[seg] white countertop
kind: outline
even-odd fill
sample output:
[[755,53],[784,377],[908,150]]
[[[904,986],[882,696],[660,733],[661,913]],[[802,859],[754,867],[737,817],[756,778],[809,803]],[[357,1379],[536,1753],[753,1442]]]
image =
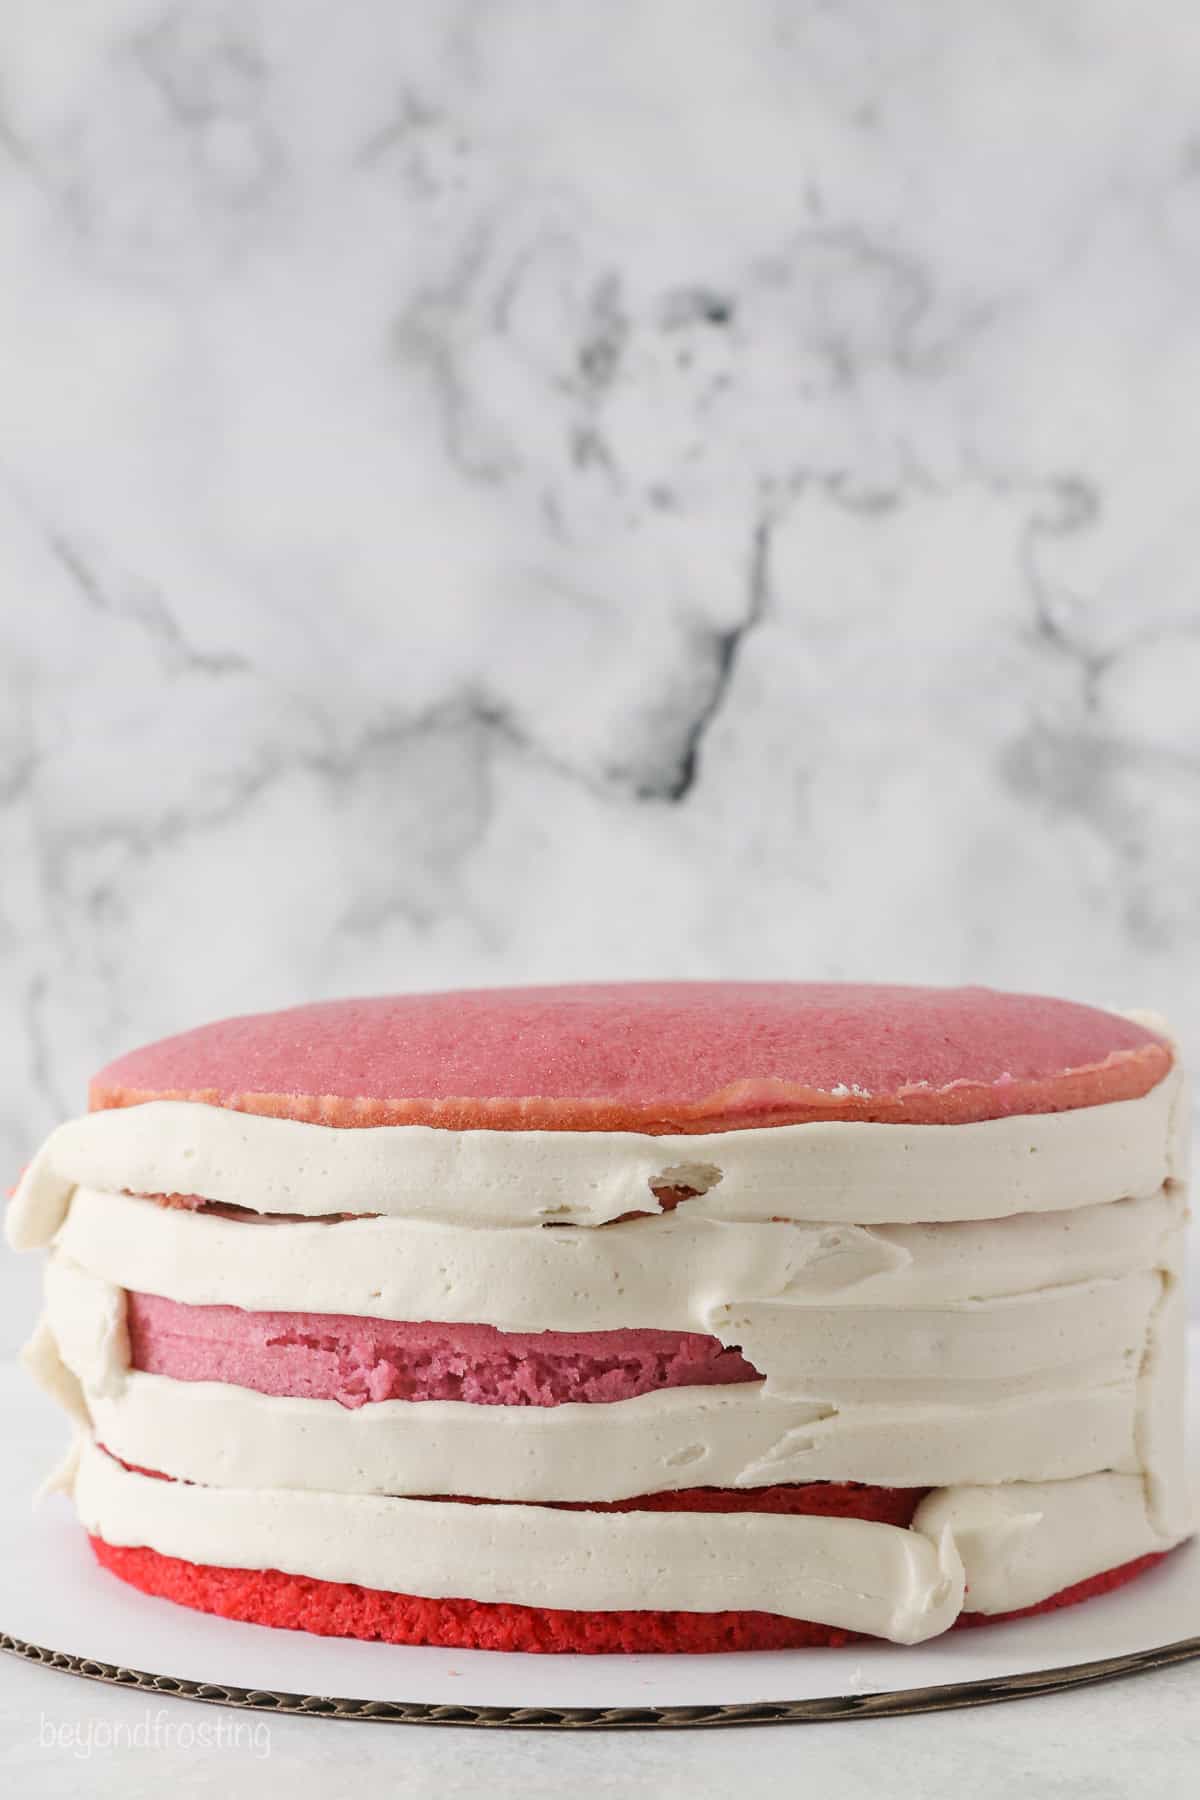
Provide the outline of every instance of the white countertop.
[[[1057,1696],[936,1715],[815,1726],[587,1734],[365,1724],[244,1714],[182,1701],[157,1702],[3,1657],[0,1670],[0,1786],[15,1796],[102,1795],[243,1795],[263,1789],[295,1800],[383,1790],[393,1797],[561,1799],[563,1795],[753,1800],[777,1781],[784,1793],[850,1799],[919,1800],[1007,1800],[1015,1793],[1098,1800],[1146,1794],[1157,1800],[1194,1800],[1200,1769],[1200,1663]],[[192,1730],[255,1729],[257,1746],[198,1748],[187,1741]],[[161,1748],[102,1748],[106,1730],[125,1736],[157,1720]],[[43,1742],[67,1728],[75,1747]]]

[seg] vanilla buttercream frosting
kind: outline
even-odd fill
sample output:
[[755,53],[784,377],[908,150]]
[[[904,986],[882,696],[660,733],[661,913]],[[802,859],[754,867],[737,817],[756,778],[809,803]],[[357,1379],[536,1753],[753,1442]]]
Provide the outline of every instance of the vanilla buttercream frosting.
[[659,1210],[658,1188],[698,1188],[688,1205],[694,1216],[735,1221],[779,1218],[854,1224],[989,1220],[1017,1213],[1057,1212],[1103,1201],[1151,1195],[1171,1176],[1182,1177],[1185,1157],[1179,1071],[1175,1069],[1140,1098],[1055,1113],[937,1126],[831,1121],[668,1138],[626,1132],[449,1130],[417,1125],[341,1128],[238,1112],[198,1102],[157,1101],[84,1115],[55,1129],[21,1179],[6,1224],[16,1249],[45,1244],[61,1224],[75,1186],[146,1193],[185,1193],[266,1213],[311,1215],[354,1211],[476,1225],[605,1224],[630,1212]]
[[951,1624],[962,1604],[963,1571],[953,1540],[860,1520],[756,1515],[614,1514],[290,1490],[218,1488],[168,1483],[127,1471],[92,1443],[84,1445],[73,1490],[82,1523],[111,1544],[148,1544],[165,1554],[232,1567],[270,1567],[388,1590],[448,1598],[468,1591],[474,1599],[582,1609],[769,1610],[910,1643],[936,1634]]
[[221,1382],[187,1382],[130,1368],[119,1290],[57,1257],[49,1272],[45,1325],[26,1353],[30,1367],[50,1392],[70,1405],[69,1380],[78,1383],[80,1406],[106,1448],[125,1462],[209,1485],[409,1494],[464,1493],[512,1501],[607,1501],[702,1484],[729,1488],[835,1479],[895,1487],[1064,1479],[1104,1467],[1136,1473],[1139,1394],[1135,1368],[1103,1381],[1069,1370],[1064,1382],[993,1399],[963,1398],[949,1379],[936,1398],[913,1400],[896,1382],[891,1398],[844,1402],[772,1393],[768,1384],[665,1389],[613,1404],[563,1404],[551,1407],[482,1406],[456,1401],[380,1401],[353,1411],[332,1400],[263,1394]]
[[[622,1132],[453,1131],[414,1125],[343,1129],[236,1113],[198,1102],[153,1102],[78,1119],[52,1135],[22,1180],[7,1221],[15,1245],[51,1244],[45,1317],[26,1353],[31,1369],[81,1423],[81,1454],[71,1482],[83,1523],[107,1541],[238,1568],[273,1568],[433,1597],[455,1594],[555,1607],[770,1611],[912,1643],[947,1628],[963,1605],[964,1570],[973,1611],[1005,1612],[1180,1539],[1192,1526],[1182,1469],[1180,1276],[1186,1163],[1181,1075],[1175,1070],[1143,1097],[1059,1113],[950,1125],[820,1123],[663,1139]],[[763,1379],[733,1387],[671,1389],[604,1404],[526,1408],[445,1401],[379,1401],[352,1412],[329,1400],[262,1394],[217,1381],[188,1382],[131,1368],[123,1302],[128,1289],[194,1304],[570,1332],[646,1328],[705,1333],[741,1350]],[[855,1519],[556,1511],[516,1502],[605,1501],[706,1485],[734,1488],[829,1480],[929,1490],[909,1530]],[[146,1195],[194,1194],[224,1211],[164,1208]],[[468,1508],[419,1496],[469,1492],[488,1504]],[[690,1196],[663,1212],[663,1190]],[[121,1461],[176,1478],[152,1481]]]

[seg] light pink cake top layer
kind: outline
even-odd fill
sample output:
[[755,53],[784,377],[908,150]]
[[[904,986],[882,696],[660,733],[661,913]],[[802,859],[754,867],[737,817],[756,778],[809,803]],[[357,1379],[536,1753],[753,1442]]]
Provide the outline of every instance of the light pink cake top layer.
[[129,1053],[96,1075],[89,1094],[93,1110],[177,1097],[252,1112],[345,1126],[414,1123],[456,1128],[699,1132],[825,1119],[951,1123],[1062,1110],[1140,1096],[1165,1076],[1173,1058],[1166,1042],[1129,1019],[1068,1001],[987,990],[816,983],[696,983],[594,985],[486,990],[328,1002],[210,1024]]
[[703,1335],[649,1329],[583,1333],[506,1333],[490,1326],[392,1322],[340,1315],[249,1311],[222,1305],[191,1305],[132,1291],[126,1301],[132,1367],[178,1380],[224,1382],[267,1394],[333,1399],[350,1408],[382,1400],[450,1400],[487,1405],[552,1406],[568,1402],[609,1403],[667,1387],[724,1385],[761,1379],[739,1352]]

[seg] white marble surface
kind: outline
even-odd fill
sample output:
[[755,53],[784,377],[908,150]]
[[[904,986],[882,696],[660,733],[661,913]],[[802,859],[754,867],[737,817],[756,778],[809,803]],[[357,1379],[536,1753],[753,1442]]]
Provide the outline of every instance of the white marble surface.
[[731,9],[631,0],[590,11],[478,0],[427,9],[291,0],[22,4],[0,12],[0,499],[3,1062],[0,1149],[14,1168],[53,1119],[78,1108],[87,1071],[123,1046],[211,1015],[347,991],[590,974],[815,974],[988,981],[1167,1009],[1200,1050],[1200,735],[1196,385],[1200,351],[1200,34],[1182,3],[1034,0],[1007,7],[759,0]]
[[[88,1070],[131,1043],[220,1013],[351,991],[569,976],[771,974],[986,981],[1165,1009],[1200,1053],[1200,735],[1196,380],[1200,371],[1200,32],[1185,0],[1017,0],[1016,4],[627,0],[592,9],[474,0],[417,9],[375,0],[12,2],[0,11],[0,772],[0,1153],[13,1171],[54,1119],[79,1107]],[[1055,1794],[1183,1793],[1188,1672],[1023,1709],[810,1732],[591,1741],[408,1734],[274,1721],[273,1783],[326,1792],[312,1745],[351,1782],[383,1768],[397,1793],[731,1793],[797,1771],[838,1792],[943,1793],[1005,1791],[1014,1753]],[[67,1792],[80,1766],[37,1751],[31,1711],[141,1706],[6,1664],[0,1686],[21,1791]],[[0,1350],[25,1333],[34,1272],[0,1272]],[[96,1791],[161,1792],[164,1761],[90,1766]],[[192,1759],[173,1782],[218,1786],[220,1763]]]
[[88,1070],[128,1043],[225,1011],[389,986],[610,974],[819,974],[992,981],[1167,1008],[1200,1050],[1200,835],[1197,366],[1200,361],[1200,36],[1182,5],[1032,0],[1005,7],[759,0],[731,9],[631,0],[592,10],[477,0],[425,9],[291,0],[19,4],[0,13],[0,331],[6,379],[0,417],[4,1033],[0,1141],[11,1165],[80,1097]]
[[[288,1794],[291,1800],[318,1800],[379,1792],[421,1800],[562,1800],[562,1796],[711,1800],[803,1793],[841,1800],[1005,1800],[1017,1793],[1064,1800],[1194,1800],[1200,1745],[1196,1664],[1056,1697],[931,1716],[818,1726],[580,1736],[392,1726],[264,1717],[257,1739],[250,1739],[245,1714],[178,1701],[148,1705],[145,1696],[108,1689],[0,1657],[0,1768],[13,1795],[118,1797],[122,1800],[159,1800],[160,1795]],[[204,1724],[223,1739],[200,1748],[186,1734]],[[158,1748],[128,1748],[135,1731],[148,1736],[158,1719]]]
[[423,9],[292,0],[14,4],[0,12],[0,337],[6,369],[0,420],[4,1033],[0,1144],[11,1167],[81,1095],[88,1070],[127,1044],[226,1011],[380,987],[600,974],[812,974],[992,981],[1167,1008],[1199,1049],[1200,757],[1196,370],[1200,354],[1200,36],[1182,4],[1039,0],[1003,7],[768,0],[698,11],[683,0],[622,0],[591,10],[476,0]]

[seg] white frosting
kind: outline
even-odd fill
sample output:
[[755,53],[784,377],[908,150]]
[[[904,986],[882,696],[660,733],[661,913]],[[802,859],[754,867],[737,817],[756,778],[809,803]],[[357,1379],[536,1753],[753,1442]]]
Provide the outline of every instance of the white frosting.
[[924,1533],[854,1519],[736,1514],[603,1513],[404,1499],[359,1494],[188,1486],[130,1473],[90,1443],[84,1446],[75,1483],[75,1504],[86,1529],[114,1545],[146,1545],[166,1555],[230,1567],[271,1568],[389,1591],[573,1609],[764,1610],[913,1644],[947,1629],[961,1608],[964,1576],[951,1540],[935,1543]]
[[262,1211],[304,1215],[349,1211],[498,1225],[558,1222],[598,1226],[631,1211],[656,1209],[652,1183],[706,1188],[686,1205],[695,1216],[732,1220],[801,1219],[854,1224],[999,1218],[1017,1213],[1052,1212],[1156,1191],[1176,1170],[1181,1150],[1171,1120],[1182,1077],[1176,1068],[1141,1098],[1056,1113],[941,1126],[822,1122],[710,1134],[661,1137],[622,1132],[454,1131],[422,1126],[340,1128],[247,1114],[193,1102],[160,1101],[86,1115],[59,1127],[45,1142],[19,1184],[6,1225],[14,1248],[47,1243],[63,1221],[74,1186],[193,1194]]
[[167,1555],[229,1567],[276,1569],[388,1591],[579,1609],[764,1610],[913,1644],[946,1630],[963,1606],[965,1578],[969,1610],[996,1614],[1035,1604],[1051,1594],[1143,1554],[1171,1547],[1146,1514],[1143,1485],[1135,1475],[1097,1474],[1057,1483],[945,1488],[921,1503],[911,1530],[854,1519],[793,1516],[567,1512],[527,1506],[482,1505],[302,1490],[192,1486],[129,1473],[89,1442],[82,1447],[74,1498],[85,1528],[113,1545],[145,1545]]
[[406,1495],[465,1494],[496,1500],[606,1501],[700,1485],[735,1487],[843,1479],[899,1487],[1067,1478],[1101,1469],[1139,1470],[1134,1440],[1135,1385],[1057,1392],[979,1406],[854,1406],[823,1415],[819,1403],[769,1399],[754,1386],[662,1390],[617,1403],[546,1407],[476,1406],[460,1402],[379,1402],[351,1411],[330,1400],[269,1396],[221,1383],[179,1381],[135,1371],[120,1396],[93,1398],[90,1412],[98,1439],[121,1460],[210,1486],[297,1488]]
[[1139,1374],[1136,1443],[1139,1465],[1144,1471],[1147,1507],[1157,1530],[1175,1540],[1193,1530],[1194,1511],[1186,1460],[1186,1304],[1178,1268],[1165,1275],[1162,1293],[1152,1315]]
[[92,1399],[121,1393],[130,1365],[130,1349],[126,1323],[126,1296],[123,1287],[92,1275],[57,1253],[47,1263],[44,1281],[47,1318],[63,1363],[78,1377]]
[[[1142,1100],[970,1126],[806,1125],[682,1138],[600,1133],[445,1132],[416,1126],[343,1131],[165,1101],[79,1120],[55,1132],[24,1178],[7,1222],[14,1244],[56,1242],[48,1276],[48,1318],[26,1352],[33,1372],[120,1457],[179,1478],[171,1483],[135,1476],[88,1443],[73,1478],[82,1519],[108,1540],[232,1567],[273,1567],[398,1591],[582,1608],[766,1609],[912,1642],[946,1628],[962,1604],[961,1548],[972,1610],[1008,1611],[1185,1535],[1192,1525],[1182,1466],[1182,1321],[1178,1293],[1186,1152],[1183,1078],[1177,1070]],[[122,1290],[135,1288],[190,1303],[570,1332],[644,1327],[702,1332],[741,1348],[767,1379],[747,1386],[670,1390],[608,1404],[513,1409],[428,1401],[374,1403],[359,1409],[129,1371]],[[453,1491],[492,1500],[599,1500],[705,1484],[733,1487],[827,1479],[934,1488],[909,1531],[855,1520],[562,1512],[518,1505],[458,1506],[404,1496]],[[245,1218],[164,1209],[136,1193],[182,1191],[252,1209]],[[657,1212],[652,1183],[704,1189],[670,1214]],[[333,1223],[307,1215],[377,1213]]]
[[[931,1230],[900,1240],[882,1230],[779,1224],[734,1224],[693,1218],[687,1210],[592,1231],[533,1227],[473,1228],[388,1218],[262,1226],[158,1206],[150,1200],[80,1188],[56,1242],[60,1253],[112,1283],[194,1304],[230,1304],[251,1310],[324,1312],[391,1319],[483,1323],[512,1331],[586,1331],[646,1327],[707,1333],[741,1348],[776,1388],[807,1391],[845,1380],[942,1378],[949,1365],[959,1380],[1019,1379],[1121,1354],[1135,1367],[1160,1282],[1152,1271],[1173,1255],[1174,1193],[1133,1204],[1127,1210],[1134,1272],[1040,1287],[1054,1273],[1078,1273],[1090,1265],[1089,1238],[1100,1265],[1108,1267],[1108,1222],[1090,1215],[1063,1243],[1061,1268],[1026,1260],[1023,1281],[1036,1291],[977,1299],[962,1296],[987,1289],[988,1279]],[[1024,1220],[997,1221],[990,1235],[1021,1237]]]
[[83,1378],[70,1367],[62,1351],[50,1318],[46,1315],[38,1324],[33,1334],[20,1352],[20,1361],[37,1382],[71,1417],[84,1426],[90,1426],[91,1415]]
[[507,1500],[616,1500],[648,1492],[704,1485],[731,1487],[835,1479],[896,1487],[1066,1478],[1101,1469],[1137,1470],[1137,1383],[1132,1375],[1110,1385],[1052,1388],[981,1403],[905,1399],[839,1406],[825,1401],[775,1397],[758,1384],[665,1390],[612,1404],[566,1404],[548,1408],[386,1400],[351,1411],[331,1400],[270,1396],[219,1382],[186,1382],[128,1369],[128,1352],[110,1326],[120,1292],[55,1256],[48,1272],[46,1321],[34,1338],[41,1349],[34,1372],[58,1395],[66,1375],[84,1395],[99,1441],[123,1460],[183,1479],[222,1487],[311,1488],[401,1494],[462,1493]]
[[1099,1472],[1071,1482],[1016,1483],[990,1488],[952,1488],[930,1495],[917,1510],[913,1528],[935,1537],[947,1530],[952,1534],[965,1566],[968,1609],[989,1615],[1035,1605],[1054,1593],[1144,1555],[1171,1547],[1190,1527],[1163,1535],[1148,1514],[1143,1483],[1135,1476]]

